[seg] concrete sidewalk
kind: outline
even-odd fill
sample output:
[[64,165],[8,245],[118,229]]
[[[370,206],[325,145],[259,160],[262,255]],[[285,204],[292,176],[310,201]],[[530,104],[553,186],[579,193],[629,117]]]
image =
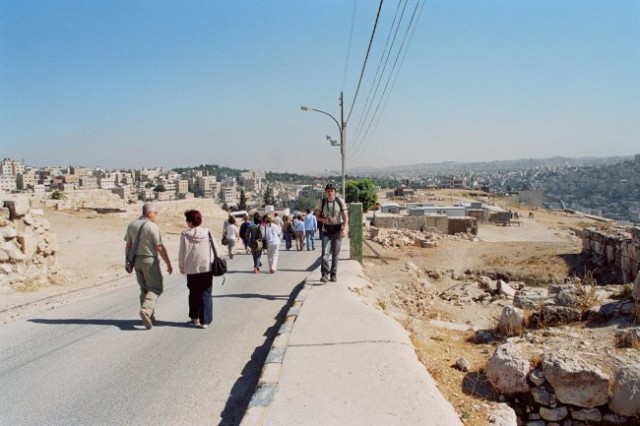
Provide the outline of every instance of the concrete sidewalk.
[[378,309],[365,305],[352,290],[368,285],[359,262],[348,260],[348,240],[345,240],[338,271],[338,282],[321,283],[319,268],[311,273],[282,326],[269,354],[255,393],[243,420],[242,425],[453,425],[462,425],[452,406],[441,394],[425,368],[418,360],[408,335],[401,325]]

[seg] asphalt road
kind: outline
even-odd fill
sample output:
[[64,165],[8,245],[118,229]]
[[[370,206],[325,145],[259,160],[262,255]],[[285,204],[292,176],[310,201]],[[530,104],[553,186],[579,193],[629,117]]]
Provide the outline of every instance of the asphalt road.
[[[152,330],[143,329],[139,315],[138,288],[133,277],[129,286],[0,326],[0,425],[237,425],[242,418],[273,340],[290,302],[321,254],[317,251],[281,251],[278,273],[253,275],[250,255],[235,255],[223,286],[218,278],[214,279],[214,323],[205,331],[188,324],[186,278],[176,273],[165,280],[165,293],[160,297],[156,311],[157,322]],[[263,255],[263,269],[269,270]]]

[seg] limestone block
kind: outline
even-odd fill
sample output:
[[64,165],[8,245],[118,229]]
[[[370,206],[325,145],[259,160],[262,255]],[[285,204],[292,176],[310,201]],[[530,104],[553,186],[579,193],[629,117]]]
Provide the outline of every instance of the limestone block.
[[25,225],[30,226],[31,226],[34,224],[34,220],[30,213],[27,213],[22,219]]
[[581,320],[581,313],[578,309],[560,306],[550,305],[545,305],[542,309],[541,314],[543,325],[549,326],[569,324],[577,322]]
[[9,256],[9,261],[14,263],[21,262],[25,262],[27,259],[27,257],[19,248],[15,247],[14,248],[6,252]]
[[517,416],[515,412],[508,404],[504,403],[499,403],[492,412],[489,417],[489,424],[496,426],[517,426]]
[[2,263],[4,264],[0,264],[0,271],[5,274],[7,275],[12,273],[13,271],[12,266],[6,263]]
[[538,289],[525,289],[517,291],[514,296],[513,305],[518,308],[533,311],[537,311],[540,307],[547,299],[546,295],[541,293]]
[[498,280],[497,283],[497,290],[499,294],[512,298],[514,297],[517,291],[515,288],[514,288],[509,284],[502,280]]
[[591,408],[587,409],[571,409],[571,415],[573,419],[581,421],[586,421],[600,423],[602,420],[602,414],[598,408]]
[[539,404],[546,406],[552,406],[555,401],[555,395],[543,387],[534,387],[531,391],[532,396],[534,400]]
[[10,220],[10,212],[9,208],[5,207],[0,207],[0,226],[4,226],[3,223]]
[[6,262],[9,260],[9,256],[6,250],[2,249],[0,249],[0,262]]
[[542,406],[544,407],[540,407],[539,413],[542,418],[547,421],[559,421],[565,418],[568,414],[568,409],[566,406],[562,406],[555,408],[549,408]]
[[4,204],[10,211],[10,218],[12,221],[21,218],[29,212],[30,206],[29,199],[25,198],[17,198],[12,200],[5,200]]
[[523,356],[515,344],[508,342],[497,347],[489,361],[486,368],[486,374],[491,384],[501,392],[510,395],[529,392],[530,388],[527,379],[530,368],[530,363]]
[[542,366],[545,377],[555,390],[557,398],[560,402],[586,408],[593,408],[607,403],[609,391],[609,376],[596,366],[589,363],[582,359],[578,353],[567,350],[562,351],[546,353],[543,357]]
[[36,251],[37,247],[35,237],[31,234],[21,234],[17,236],[17,241],[20,245],[22,252],[28,257],[32,257]]
[[4,226],[0,228],[0,236],[6,241],[16,238],[17,234],[17,230],[12,226]]
[[616,413],[625,416],[634,416],[640,414],[640,365],[629,365],[619,368],[616,372],[612,390],[612,396],[609,402],[609,408]]

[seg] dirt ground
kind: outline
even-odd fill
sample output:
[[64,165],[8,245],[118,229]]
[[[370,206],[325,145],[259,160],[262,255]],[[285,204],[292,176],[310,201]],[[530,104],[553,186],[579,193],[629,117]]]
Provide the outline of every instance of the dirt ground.
[[[399,321],[410,331],[419,358],[436,381],[446,398],[451,401],[465,423],[471,425],[486,425],[492,404],[490,387],[482,379],[482,370],[496,345],[469,344],[470,326],[479,329],[494,329],[502,308],[500,304],[475,304],[446,302],[437,297],[425,302],[424,292],[416,282],[416,275],[407,262],[413,263],[422,271],[433,271],[427,279],[440,293],[460,284],[454,277],[468,271],[508,270],[525,278],[537,277],[544,281],[554,279],[560,282],[573,271],[583,267],[580,261],[581,242],[575,232],[591,222],[583,218],[565,214],[536,210],[532,219],[528,217],[529,210],[520,211],[522,227],[502,227],[481,223],[476,242],[465,238],[439,238],[436,248],[403,247],[387,248],[368,240],[363,249],[363,268],[373,284],[360,293],[364,302],[383,310]],[[58,240],[57,261],[65,273],[63,284],[0,295],[0,323],[7,323],[30,313],[49,309],[132,283],[132,279],[124,270],[124,234],[127,223],[139,215],[141,206],[135,205],[126,213],[99,214],[93,211],[45,211]],[[157,221],[162,230],[165,245],[176,268],[179,233],[185,229],[183,212],[188,208],[197,208],[203,213],[204,224],[219,235],[226,213],[212,201],[197,199],[160,203]],[[451,367],[461,355],[469,361],[471,374]],[[469,200],[446,193],[441,204]],[[567,334],[575,339],[574,331],[566,330]],[[479,379],[469,384],[470,377]],[[601,338],[593,334],[592,341]]]
[[[141,214],[141,204],[128,206],[128,212],[101,214],[89,209],[79,211],[67,210],[60,211],[45,209],[45,216],[51,225],[51,229],[56,235],[58,246],[56,257],[57,264],[62,267],[63,275],[60,284],[35,289],[31,288],[7,294],[0,294],[0,323],[10,321],[30,313],[48,309],[54,309],[58,306],[126,285],[130,285],[136,280],[124,271],[124,237],[127,224]],[[192,207],[201,211],[204,225],[213,231],[214,235],[220,235],[223,222],[227,216],[226,212],[211,200],[195,199],[159,203],[156,222],[160,226],[164,243],[174,266],[174,274],[179,273],[177,269],[177,258],[180,232],[186,229],[183,212]]]
[[[456,279],[466,271],[472,271],[478,274],[500,271],[522,277],[523,281],[544,285],[552,281],[561,283],[564,279],[584,270],[585,266],[580,255],[582,243],[576,232],[586,226],[597,225],[595,221],[566,213],[535,210],[533,218],[529,218],[529,209],[519,211],[522,226],[508,227],[485,224],[479,225],[478,240],[439,238],[436,248],[421,248],[414,246],[387,248],[370,241],[363,247],[364,271],[373,283],[362,295],[368,303],[381,309],[401,322],[410,333],[419,358],[432,376],[445,396],[454,406],[466,425],[489,425],[489,414],[498,398],[482,373],[498,342],[487,344],[477,344],[469,342],[475,330],[494,330],[505,303],[453,303],[437,297],[429,298],[420,282],[426,281],[436,287],[437,294],[466,286]],[[606,366],[618,353],[611,351],[614,326],[586,329],[583,323],[574,326],[528,333],[519,342],[532,361],[540,358],[542,345],[559,347],[578,344],[583,354],[607,370]],[[464,357],[471,366],[468,373],[453,367],[460,357]],[[407,262],[413,263],[420,271],[419,276]],[[463,198],[456,198],[456,202],[470,201]]]

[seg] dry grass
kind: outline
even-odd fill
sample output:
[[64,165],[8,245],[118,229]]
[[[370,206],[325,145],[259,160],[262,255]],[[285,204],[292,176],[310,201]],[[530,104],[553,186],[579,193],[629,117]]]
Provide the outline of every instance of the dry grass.
[[[419,338],[415,333],[411,332],[411,339],[419,359],[425,366],[444,396],[452,405],[465,425],[476,426],[487,425],[489,416],[492,411],[492,400],[494,396],[485,394],[491,387],[483,373],[487,355],[484,347],[470,343],[466,341],[469,337],[462,333],[451,331],[439,331],[427,340]],[[471,366],[471,371],[465,373],[453,367],[456,361],[463,354]]]
[[590,271],[585,275],[584,282],[580,281],[576,281],[575,285],[577,290],[577,295],[574,307],[580,310],[582,315],[598,302],[598,298],[596,294],[596,290],[597,282]]

